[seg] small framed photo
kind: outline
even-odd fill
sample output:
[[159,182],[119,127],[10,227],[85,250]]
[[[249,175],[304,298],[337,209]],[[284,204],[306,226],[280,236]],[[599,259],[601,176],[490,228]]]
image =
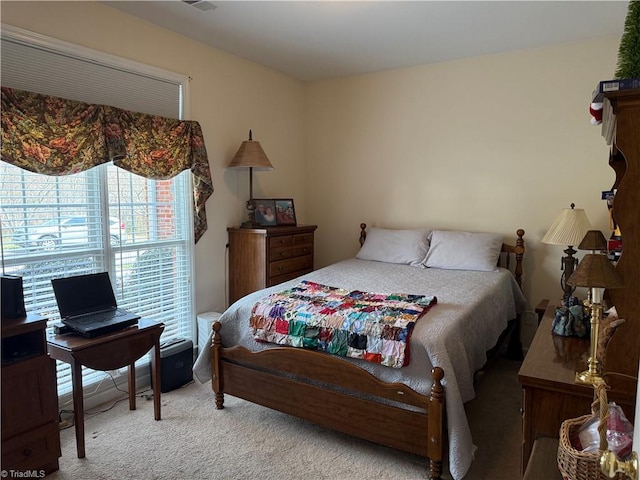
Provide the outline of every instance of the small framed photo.
[[276,212],[275,203],[273,199],[254,199],[255,213],[255,222],[263,226],[277,226],[276,217]]
[[293,199],[274,199],[275,204],[276,218],[277,225],[291,225],[295,226],[297,224],[294,206]]

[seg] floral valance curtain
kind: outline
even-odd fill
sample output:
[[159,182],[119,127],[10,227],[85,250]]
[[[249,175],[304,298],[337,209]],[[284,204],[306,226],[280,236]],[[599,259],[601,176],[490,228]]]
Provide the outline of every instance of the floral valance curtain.
[[65,175],[80,172],[110,161],[120,168],[147,178],[159,180],[168,179],[189,168],[194,178],[194,198],[195,242],[199,240],[207,227],[205,202],[214,191],[202,132],[199,123],[133,112],[108,106],[91,104],[2,87],[1,112],[2,138],[1,159],[15,166],[37,173],[48,175]]

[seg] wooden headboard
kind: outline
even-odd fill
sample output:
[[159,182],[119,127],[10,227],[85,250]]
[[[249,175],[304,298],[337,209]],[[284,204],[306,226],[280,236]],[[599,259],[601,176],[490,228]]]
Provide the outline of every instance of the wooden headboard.
[[[511,269],[512,256],[516,261],[513,271],[516,281],[522,290],[523,258],[525,250],[523,238],[526,232],[522,229],[518,229],[516,233],[517,237],[516,244],[512,245],[503,243],[501,252],[505,254],[500,256],[500,265],[508,269]],[[366,229],[367,225],[364,223],[360,223],[360,230],[359,244],[362,247],[366,239]]]

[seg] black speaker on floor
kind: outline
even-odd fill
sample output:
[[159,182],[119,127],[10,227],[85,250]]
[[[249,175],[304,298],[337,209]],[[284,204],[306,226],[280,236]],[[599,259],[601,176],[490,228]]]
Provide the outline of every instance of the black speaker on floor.
[[24,301],[23,284],[22,277],[11,275],[2,275],[0,281],[0,297],[1,317],[9,319],[26,317],[26,313]]
[[[193,344],[191,340],[183,339],[172,339],[160,344],[160,364],[161,370],[160,374],[161,378],[160,387],[160,392],[165,393],[171,391],[193,381]],[[153,369],[155,361],[153,354],[151,354],[152,358],[151,365]]]

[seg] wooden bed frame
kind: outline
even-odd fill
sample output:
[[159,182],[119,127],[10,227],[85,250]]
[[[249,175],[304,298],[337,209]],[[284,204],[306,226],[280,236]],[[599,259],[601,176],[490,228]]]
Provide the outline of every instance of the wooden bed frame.
[[[216,409],[224,408],[224,393],[310,421],[330,429],[428,458],[430,478],[436,480],[441,478],[445,451],[445,392],[441,382],[445,374],[442,368],[434,367],[431,372],[433,384],[429,395],[419,394],[402,383],[385,383],[358,366],[322,352],[288,347],[275,347],[255,353],[241,346],[224,347],[221,332],[222,324],[216,321],[213,325],[214,333],[211,350],[212,388],[215,393]],[[518,229],[516,246],[503,244],[505,267],[509,268],[511,256],[515,256],[514,274],[519,285],[522,281],[522,262],[524,251],[523,230]],[[361,224],[360,245],[366,237],[366,224]],[[388,401],[413,408],[407,409],[391,405]]]

